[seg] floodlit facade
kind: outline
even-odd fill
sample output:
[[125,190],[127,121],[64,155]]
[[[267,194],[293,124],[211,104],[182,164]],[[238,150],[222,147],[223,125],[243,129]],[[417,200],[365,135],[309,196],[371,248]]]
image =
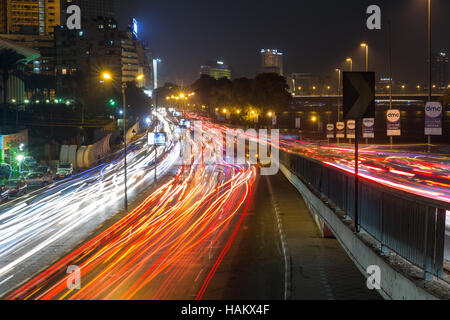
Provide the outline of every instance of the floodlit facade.
[[55,27],[61,23],[60,14],[60,0],[2,0],[0,4],[0,33],[5,34],[18,34],[43,35],[52,36],[54,32]]
[[283,53],[280,52],[276,49],[262,49],[260,53],[261,53],[261,66],[260,73],[275,73],[282,76],[284,75],[283,66]]
[[222,78],[226,78],[230,80],[232,75],[231,68],[223,63],[222,61],[218,61],[216,62],[209,62],[206,64],[201,66],[200,71],[200,75],[207,75],[217,80]]

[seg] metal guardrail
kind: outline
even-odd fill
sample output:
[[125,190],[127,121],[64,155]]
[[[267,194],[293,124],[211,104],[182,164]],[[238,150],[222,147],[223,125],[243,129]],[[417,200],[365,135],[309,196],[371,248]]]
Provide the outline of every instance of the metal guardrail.
[[[450,203],[435,200],[407,193],[360,178],[359,191],[359,226],[378,241],[383,249],[387,248],[391,250],[423,270],[427,280],[432,275],[442,278],[443,274],[446,210],[450,210]],[[280,151],[280,158],[281,162],[304,181],[311,188],[335,205],[337,210],[342,210],[354,221],[354,202],[355,192],[354,175],[322,163],[316,160],[299,155]]]

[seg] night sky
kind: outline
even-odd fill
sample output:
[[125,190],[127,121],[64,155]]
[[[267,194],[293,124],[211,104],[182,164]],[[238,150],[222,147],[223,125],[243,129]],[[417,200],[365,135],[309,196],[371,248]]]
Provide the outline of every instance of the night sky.
[[[199,66],[209,60],[220,59],[233,67],[233,76],[253,77],[258,70],[260,62],[259,51],[263,48],[273,48],[283,51],[285,75],[295,72],[331,73],[338,67],[344,67],[345,57],[354,58],[354,71],[364,67],[364,49],[360,48],[360,42],[369,42],[371,69],[376,68],[378,78],[387,75],[387,38],[387,20],[392,19],[393,59],[393,80],[406,80],[412,82],[425,82],[427,71],[426,61],[427,57],[426,22],[427,0],[288,0],[236,0],[230,1],[208,0],[118,0],[117,11],[120,26],[124,28],[130,17],[135,17],[140,24],[140,37],[147,41],[154,55],[162,59],[163,81],[182,82],[185,86],[198,78]],[[433,51],[450,50],[450,0],[433,0]],[[371,3],[381,6],[383,23],[381,31],[369,31],[366,27],[366,9]]]

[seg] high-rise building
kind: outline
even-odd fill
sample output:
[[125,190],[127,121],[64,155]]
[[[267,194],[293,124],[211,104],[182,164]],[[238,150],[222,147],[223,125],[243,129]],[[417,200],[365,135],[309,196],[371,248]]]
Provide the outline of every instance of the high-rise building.
[[61,0],[61,16],[65,22],[67,15],[67,8],[71,5],[78,5],[81,10],[81,17],[83,22],[88,21],[93,18],[102,17],[115,17],[115,6],[114,4],[115,0]]
[[0,3],[0,33],[5,34],[16,34],[39,35],[43,35],[52,36],[54,32],[54,28],[60,24],[60,0],[2,0]]
[[57,29],[55,34],[58,82],[67,75],[73,74],[78,71],[81,71],[87,79],[98,79],[98,73],[102,70],[107,70],[117,78],[121,78],[122,52],[121,35],[116,20],[112,18],[98,17],[91,20],[89,24],[85,24],[83,30],[68,30],[66,26],[61,26]]
[[70,79],[69,75],[73,75],[77,73],[81,74],[88,79],[98,82],[101,71],[107,71],[111,73],[118,83],[135,81],[138,75],[144,74],[144,79],[138,81],[136,86],[151,89],[153,84],[152,77],[152,66],[146,51],[145,44],[137,38],[137,34],[133,32],[134,28],[129,29],[126,31],[119,31],[118,24],[114,18],[108,17],[97,17],[92,19],[84,25],[83,30],[69,30],[63,26],[57,29],[56,34],[57,60],[57,79],[59,91],[64,90],[66,79]]
[[153,82],[152,67],[153,61],[149,59],[147,50],[145,46],[145,43],[138,38],[138,25],[136,20],[132,19],[129,24],[127,32],[121,32],[122,58],[122,82],[130,82],[135,81],[138,75],[143,74],[144,78],[141,80],[137,81],[137,86],[141,88],[153,89]]
[[222,78],[226,78],[230,80],[231,80],[231,68],[228,66],[224,64],[225,63],[221,61],[217,61],[215,62],[209,62],[206,64],[201,66],[200,71],[200,75],[209,75],[209,76],[214,78],[217,80]]
[[284,72],[283,71],[283,53],[282,53],[275,49],[262,49],[261,52],[261,66],[260,73],[275,73],[279,75],[283,76]]
[[432,66],[432,83],[438,88],[447,88],[449,84],[449,58],[447,52],[442,51],[432,55],[431,68]]
[[[25,91],[24,81],[20,78],[15,75],[11,75],[8,80],[7,91],[7,98],[8,102],[13,104],[17,103],[19,105],[23,104],[26,98]],[[24,57],[23,63],[27,63],[39,58],[39,52],[34,50],[17,44],[17,43],[6,40],[0,38],[0,50],[5,49],[13,50]],[[0,98],[0,104],[4,102],[3,99],[3,93]],[[0,72],[0,78],[2,75],[0,70]]]
[[[17,43],[17,44],[40,52],[40,57],[27,64],[25,71],[29,74],[40,74],[46,76],[53,76],[55,73],[55,53],[54,36],[55,28],[61,23],[60,14],[60,0],[0,0],[0,38]],[[49,81],[46,86],[44,96],[50,97],[54,91],[54,85]],[[41,80],[40,84],[44,83]]]

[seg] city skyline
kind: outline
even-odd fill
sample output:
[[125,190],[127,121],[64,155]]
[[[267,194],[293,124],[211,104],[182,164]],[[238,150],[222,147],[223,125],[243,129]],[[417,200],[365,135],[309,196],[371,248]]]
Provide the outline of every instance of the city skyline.
[[[254,77],[260,69],[260,49],[265,48],[274,48],[284,53],[284,75],[300,72],[319,74],[333,73],[336,67],[345,68],[346,57],[352,57],[355,70],[362,70],[364,66],[364,53],[360,46],[360,42],[367,42],[370,47],[370,61],[372,68],[377,70],[377,78],[388,76],[388,59],[387,20],[392,19],[392,36],[393,78],[399,81],[425,82],[427,73],[426,2],[421,0],[407,1],[376,1],[382,10],[382,31],[370,31],[365,27],[366,9],[373,2],[364,0],[343,5],[334,1],[323,0],[312,3],[299,3],[283,0],[275,6],[266,1],[224,4],[198,1],[188,3],[170,2],[164,3],[160,2],[150,3],[142,1],[135,1],[125,6],[123,1],[117,3],[119,25],[125,24],[129,16],[135,16],[140,25],[140,36],[148,42],[157,56],[163,59],[162,73],[165,81],[181,80],[186,83],[192,82],[197,78],[199,65],[217,56],[223,57],[233,68],[234,77]],[[450,3],[443,0],[435,0],[432,5],[433,13],[433,52],[449,51],[450,41],[445,32],[450,29],[450,23],[444,15],[450,10]],[[412,64],[416,64],[418,68],[407,68]],[[136,10],[142,6],[145,10]],[[203,27],[211,24],[211,28]],[[172,10],[175,5],[178,10]]]
[[228,3],[215,1],[81,0],[0,0],[0,300],[145,300],[151,315],[161,310],[167,319],[237,318],[291,319],[305,300],[317,313],[317,306],[308,301],[351,300],[450,300],[450,82],[448,78],[449,23],[450,0],[245,1]]

